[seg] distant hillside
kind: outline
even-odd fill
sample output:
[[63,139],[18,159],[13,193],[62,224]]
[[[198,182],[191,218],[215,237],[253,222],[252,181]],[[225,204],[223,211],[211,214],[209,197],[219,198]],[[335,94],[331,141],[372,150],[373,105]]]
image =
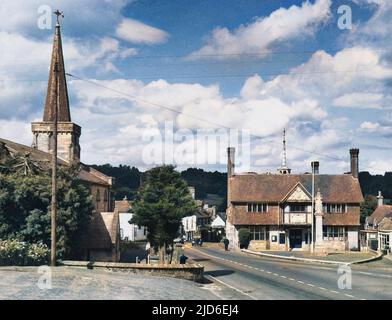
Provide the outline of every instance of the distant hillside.
[[392,172],[387,172],[383,175],[372,175],[368,172],[360,172],[359,177],[361,188],[364,196],[369,195],[377,195],[378,191],[382,191],[384,198],[392,199]]
[[[217,206],[219,211],[225,211],[226,203],[227,177],[226,173],[222,173],[217,171],[213,172],[207,172],[201,169],[194,168],[190,168],[181,172],[181,175],[188,185],[196,188],[196,198],[204,200],[208,203]],[[140,185],[140,180],[142,173],[138,168],[122,165],[115,167],[109,164],[103,165],[92,165],[92,167],[107,175],[115,178],[115,183],[113,189],[113,194],[116,200],[122,200],[126,195],[128,199],[133,199]]]
[[[180,173],[185,181],[187,181],[188,185],[196,188],[196,198],[205,200],[207,203],[217,205],[219,211],[225,211],[226,203],[227,181],[227,177],[226,173],[218,172],[209,172],[196,168],[190,168]],[[118,167],[114,167],[108,164],[103,165],[93,165],[93,167],[106,174],[115,178],[115,184],[113,190],[114,196],[116,200],[122,200],[126,195],[129,199],[133,199],[140,185],[140,178],[142,174],[138,168],[122,165]],[[368,172],[360,172],[359,179],[364,196],[369,195],[377,195],[379,190],[382,191],[384,198],[392,199],[392,172],[386,172],[385,175],[372,175]]]

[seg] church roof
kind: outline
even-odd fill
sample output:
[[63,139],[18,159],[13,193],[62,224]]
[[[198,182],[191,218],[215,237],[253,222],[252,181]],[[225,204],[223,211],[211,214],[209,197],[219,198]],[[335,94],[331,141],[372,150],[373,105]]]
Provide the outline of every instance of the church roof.
[[54,120],[54,114],[56,103],[56,77],[55,66],[57,62],[58,68],[58,83],[59,95],[58,118],[58,122],[71,122],[71,117],[70,113],[68,93],[64,63],[60,26],[58,23],[56,26],[53,46],[49,77],[43,120],[45,122],[50,122]]
[[[50,153],[47,153],[34,148],[23,145],[15,142],[0,138],[0,142],[4,145],[11,154],[15,154],[18,153],[26,155],[28,154],[30,159],[34,161],[40,162],[42,164],[47,164],[49,169],[52,156]],[[107,186],[111,185],[111,178],[86,165],[82,164],[81,169],[79,173],[79,177],[81,180],[89,183],[102,185]],[[68,163],[58,158],[58,163],[61,165],[68,165]]]
[[[310,174],[293,175],[265,174],[245,174],[243,175],[234,175],[229,180],[230,186],[229,197],[231,202],[281,202],[298,182],[311,194],[312,178]],[[315,191],[319,189],[323,198],[323,202],[330,203],[359,203],[363,201],[363,197],[358,179],[348,174],[346,175],[315,175]]]

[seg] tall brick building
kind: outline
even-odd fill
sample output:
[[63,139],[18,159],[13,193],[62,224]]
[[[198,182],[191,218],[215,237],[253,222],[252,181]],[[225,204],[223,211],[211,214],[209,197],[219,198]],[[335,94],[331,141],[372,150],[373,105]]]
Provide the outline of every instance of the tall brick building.
[[292,250],[311,251],[311,227],[313,218],[314,231],[313,235],[315,252],[355,250],[359,248],[358,237],[360,222],[360,204],[363,198],[358,179],[358,149],[350,150],[351,174],[328,175],[319,173],[318,163],[315,163],[314,188],[314,212],[312,216],[312,174],[292,174],[285,161],[276,174],[234,173],[235,149],[234,148],[228,148],[228,199],[226,233],[232,247],[236,248],[240,246],[238,236],[239,229],[246,228],[250,231],[251,239],[250,247],[256,250],[277,250],[288,251]]

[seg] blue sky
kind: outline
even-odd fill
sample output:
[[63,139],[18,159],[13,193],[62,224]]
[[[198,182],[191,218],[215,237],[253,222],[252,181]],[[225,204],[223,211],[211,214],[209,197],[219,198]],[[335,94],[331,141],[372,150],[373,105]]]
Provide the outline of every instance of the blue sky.
[[[82,2],[70,1],[50,1],[51,10],[59,8],[65,12],[62,28],[64,53],[68,72],[120,91],[128,95],[123,95],[80,81],[69,79],[72,119],[82,126],[82,160],[88,163],[130,164],[144,168],[151,166],[143,157],[146,147],[158,148],[157,140],[143,141],[143,137],[162,129],[167,122],[174,122],[174,130],[216,129],[210,122],[237,129],[245,129],[262,139],[251,139],[251,171],[275,171],[281,160],[281,136],[283,128],[287,129],[289,165],[297,172],[307,171],[309,162],[317,158],[321,161],[321,170],[330,173],[348,172],[348,150],[352,147],[360,147],[361,169],[379,173],[390,170],[392,126],[391,101],[392,60],[388,52],[392,46],[390,38],[392,5],[385,0],[318,0],[306,1],[240,0],[157,1],[149,0],[87,0]],[[4,49],[0,54],[0,136],[27,144],[32,140],[29,123],[42,117],[53,29],[38,29],[37,22],[41,16],[37,11],[43,1],[6,1],[0,4],[0,44]],[[224,170],[225,146],[212,146],[199,154],[217,152],[223,158],[221,163],[206,164],[189,161],[177,163],[179,167],[198,166],[208,169]],[[344,31],[338,27],[340,5],[348,5],[352,11],[352,28]],[[192,141],[175,142],[175,148],[192,149]],[[157,104],[194,117],[192,118],[159,108]]]

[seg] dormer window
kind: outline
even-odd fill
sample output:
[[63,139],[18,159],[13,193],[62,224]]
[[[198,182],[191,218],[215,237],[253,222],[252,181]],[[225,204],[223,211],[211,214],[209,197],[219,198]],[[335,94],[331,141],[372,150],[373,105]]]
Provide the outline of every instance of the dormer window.
[[268,210],[268,205],[265,203],[248,203],[247,206],[247,212],[267,212]]

